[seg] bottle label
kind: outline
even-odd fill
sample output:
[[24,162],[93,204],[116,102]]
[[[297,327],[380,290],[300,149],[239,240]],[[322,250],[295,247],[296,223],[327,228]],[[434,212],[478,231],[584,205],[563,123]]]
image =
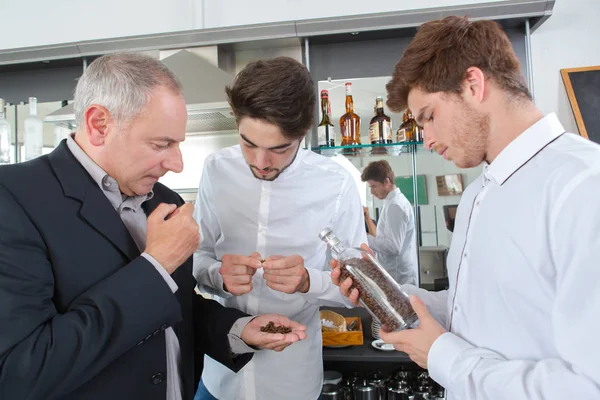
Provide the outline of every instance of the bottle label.
[[404,128],[397,130],[397,136],[396,141],[399,142],[403,142],[407,141],[406,135],[406,131]]
[[384,121],[383,126],[384,130],[383,134],[383,138],[386,142],[387,143],[392,141],[392,130],[391,123],[388,121]]
[[335,135],[333,127],[329,125],[325,125],[323,126],[318,126],[318,146],[324,146],[329,147],[335,145]]
[[369,135],[371,143],[372,142],[378,142],[380,141],[380,137],[379,126],[378,122],[375,122],[370,124],[369,131]]

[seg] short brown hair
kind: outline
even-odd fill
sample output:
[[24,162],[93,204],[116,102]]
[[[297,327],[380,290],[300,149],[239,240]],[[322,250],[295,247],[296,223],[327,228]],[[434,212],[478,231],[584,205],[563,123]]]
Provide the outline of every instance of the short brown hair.
[[315,88],[311,75],[306,67],[294,59],[287,57],[278,57],[272,59],[255,61],[248,64],[236,77],[232,86],[227,86],[226,91],[228,98],[238,124],[241,118],[246,117],[263,120],[279,127],[286,138],[297,139],[303,137],[312,125],[316,106]]
[[496,22],[483,20],[471,22],[465,17],[450,16],[443,19],[428,22],[420,26],[414,38],[395,67],[391,80],[386,87],[388,94],[387,104],[390,110],[398,112],[407,108],[408,96],[411,89],[418,88],[429,93],[441,92],[461,94],[468,67],[476,67],[482,70],[486,77],[492,80],[502,89],[517,97],[532,99],[521,72],[518,59],[506,34]]
[[390,165],[387,161],[383,160],[375,161],[368,164],[364,169],[361,175],[361,180],[365,182],[370,180],[382,183],[385,183],[386,177],[390,182],[391,184],[395,185],[395,176],[393,171]]

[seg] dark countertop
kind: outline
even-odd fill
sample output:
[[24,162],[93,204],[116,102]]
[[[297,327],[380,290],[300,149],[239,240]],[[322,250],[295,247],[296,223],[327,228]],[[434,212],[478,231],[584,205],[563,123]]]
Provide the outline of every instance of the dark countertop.
[[371,342],[374,340],[371,331],[371,326],[372,318],[366,309],[359,307],[351,309],[341,308],[324,307],[321,309],[328,309],[345,316],[360,316],[363,327],[363,340],[364,342],[362,346],[350,346],[343,348],[323,348],[323,362],[373,362],[396,363],[413,363],[405,352],[393,351],[384,351],[378,350],[372,347]]

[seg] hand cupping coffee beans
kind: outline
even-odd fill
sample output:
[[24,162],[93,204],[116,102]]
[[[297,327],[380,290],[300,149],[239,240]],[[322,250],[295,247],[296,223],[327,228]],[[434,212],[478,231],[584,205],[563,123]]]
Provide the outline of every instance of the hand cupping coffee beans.
[[275,333],[286,334],[291,332],[292,331],[289,327],[281,326],[275,326],[274,322],[270,321],[264,326],[260,328],[261,332],[271,333]]

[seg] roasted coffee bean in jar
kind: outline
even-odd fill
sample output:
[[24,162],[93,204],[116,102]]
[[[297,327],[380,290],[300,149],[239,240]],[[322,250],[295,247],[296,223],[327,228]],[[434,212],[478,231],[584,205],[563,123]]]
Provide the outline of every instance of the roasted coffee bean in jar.
[[349,277],[353,280],[353,287],[358,289],[360,301],[374,317],[378,319],[387,331],[396,331],[404,329],[414,324],[418,319],[410,303],[408,295],[402,290],[400,286],[389,274],[376,258],[367,252],[356,248],[346,248],[330,229],[326,228],[318,236],[327,244],[332,252],[333,257],[337,259],[340,264],[341,275],[340,280],[342,281]]

